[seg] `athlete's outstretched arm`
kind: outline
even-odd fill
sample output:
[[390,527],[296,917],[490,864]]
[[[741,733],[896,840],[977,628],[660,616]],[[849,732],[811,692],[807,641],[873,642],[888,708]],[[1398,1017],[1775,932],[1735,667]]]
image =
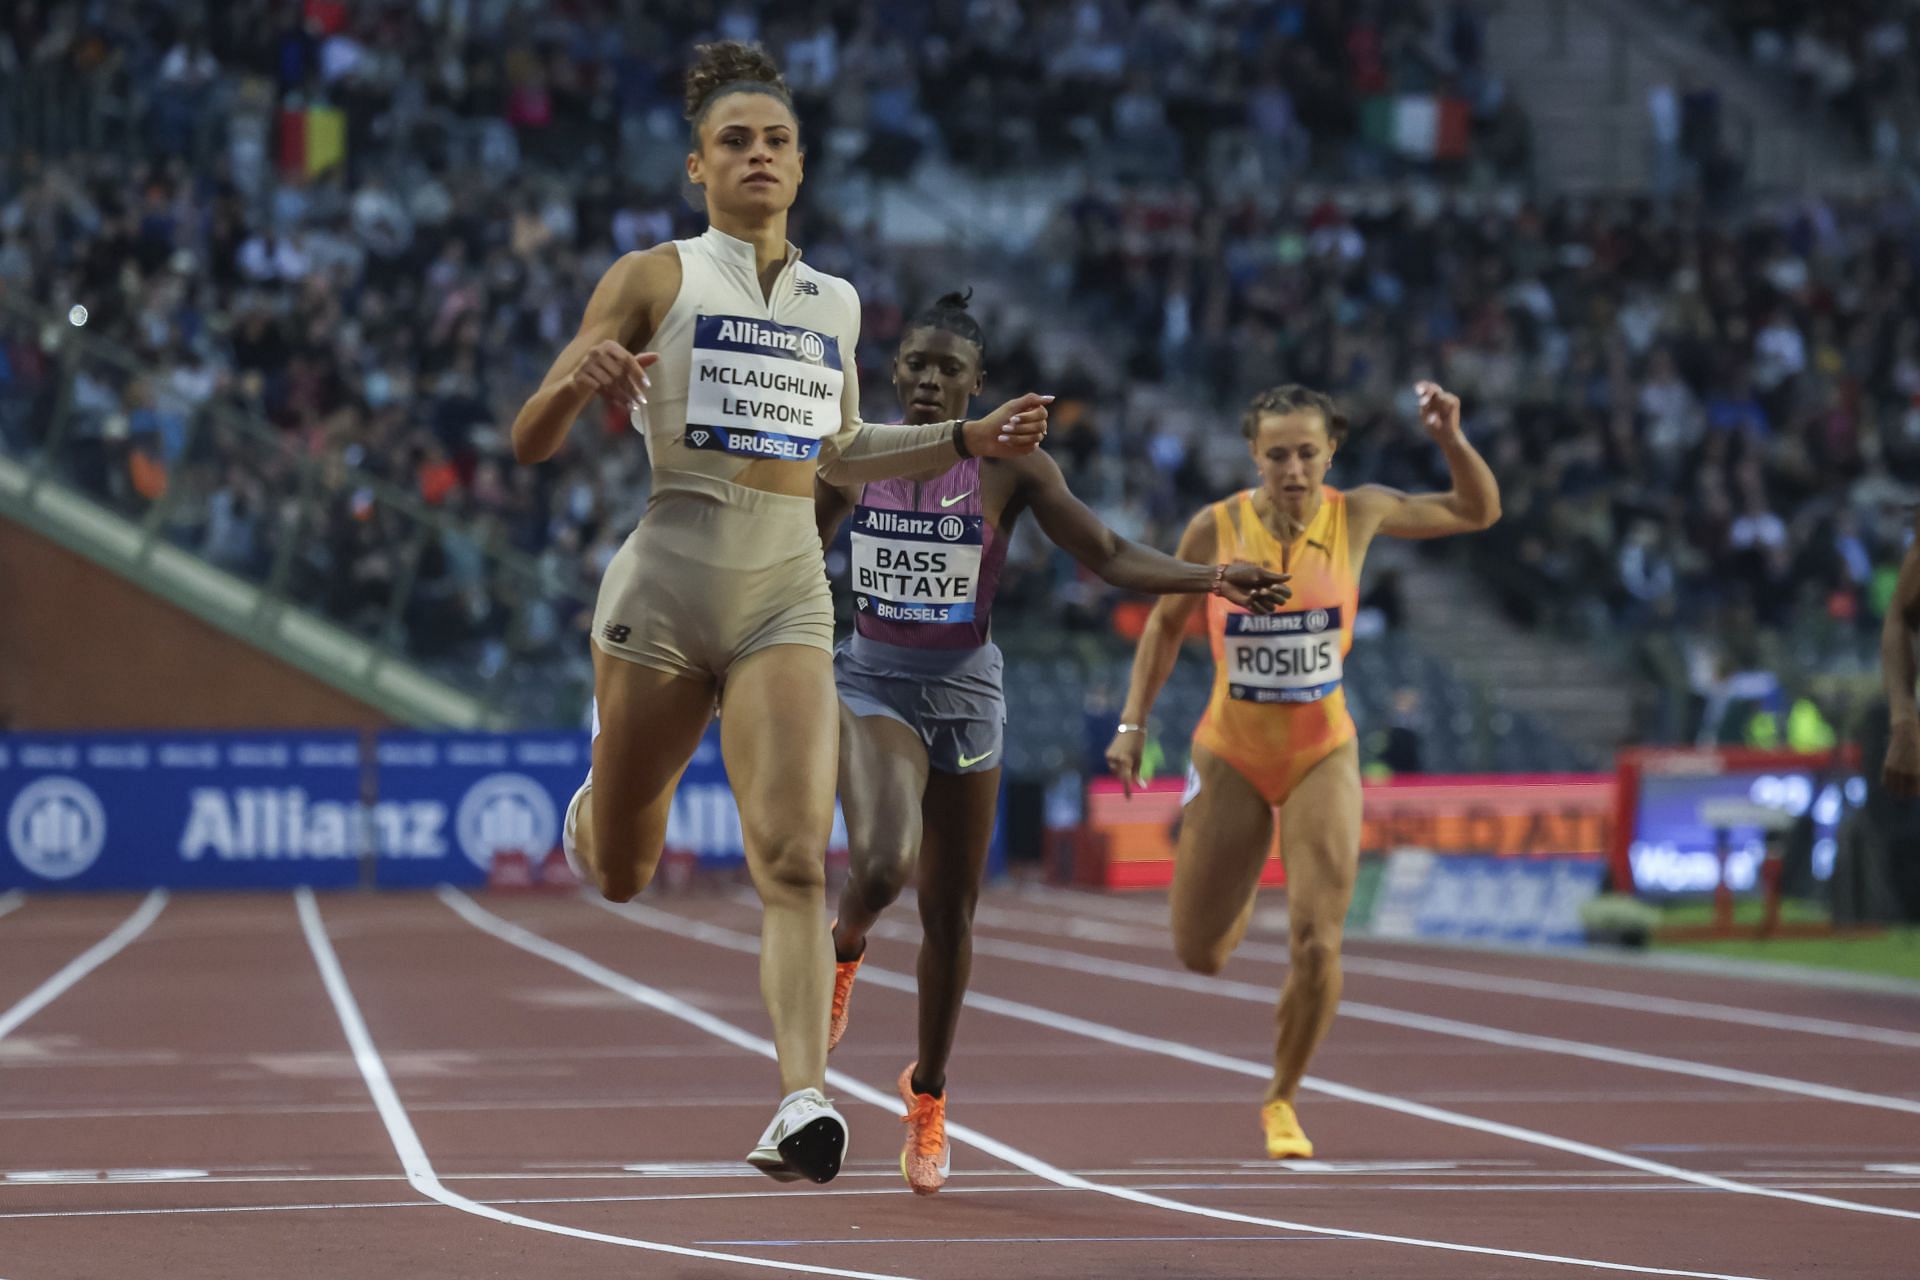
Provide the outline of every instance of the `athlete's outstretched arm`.
[[644,369],[658,359],[654,353],[634,354],[652,338],[656,301],[675,297],[680,285],[678,251],[667,245],[623,256],[607,269],[589,301],[578,333],[557,356],[539,388],[520,410],[510,430],[515,460],[528,465],[546,460],[558,450],[574,420],[596,395],[621,408],[644,401],[648,378]]
[[1368,516],[1374,532],[1405,539],[1428,539],[1487,529],[1500,518],[1501,508],[1498,482],[1483,458],[1466,439],[1460,425],[1460,400],[1432,382],[1418,383],[1422,425],[1446,457],[1453,483],[1446,493],[1412,495],[1384,486],[1364,485],[1352,491],[1358,511]]
[[[1175,665],[1186,627],[1204,598],[1193,594],[1163,594],[1150,614],[1137,647],[1121,721],[1128,728],[1120,729],[1106,751],[1107,764],[1121,780],[1129,798],[1133,786],[1139,784],[1139,774],[1145,743],[1145,728],[1152,706]],[[1189,524],[1175,553],[1181,560],[1211,566],[1217,553],[1217,538],[1211,511],[1203,509]]]
[[1915,541],[1908,547],[1902,562],[1896,587],[1883,623],[1881,654],[1883,684],[1890,711],[1890,743],[1883,771],[1884,784],[1893,795],[1910,798],[1920,794],[1920,705],[1916,701],[1915,682],[1920,679],[1920,661],[1916,660],[1915,641],[1920,632],[1920,513],[1915,516]]
[[1049,396],[1030,393],[1007,402],[981,419],[913,426],[875,425],[850,418],[838,433],[824,440],[817,473],[831,484],[861,484],[894,478],[939,475],[963,457],[1015,457],[1036,451],[1047,432]]
[[1287,576],[1239,561],[1221,571],[1217,566],[1178,558],[1120,537],[1071,492],[1057,463],[1049,455],[1039,452],[1005,463],[1016,470],[1018,497],[1030,506],[1044,534],[1073,558],[1112,586],[1153,594],[1203,594],[1214,590],[1217,581],[1222,594],[1238,606],[1266,614],[1291,597]]

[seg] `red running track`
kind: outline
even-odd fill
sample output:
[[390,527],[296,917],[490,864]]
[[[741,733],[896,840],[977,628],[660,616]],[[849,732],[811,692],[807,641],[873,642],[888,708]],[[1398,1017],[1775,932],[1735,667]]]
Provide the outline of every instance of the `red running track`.
[[872,945],[830,1087],[852,1123],[851,1162],[829,1188],[779,1187],[740,1163],[776,1101],[756,978],[754,907],[727,893],[656,898],[622,909],[574,897],[440,895],[33,897],[0,919],[0,1276],[7,1280],[138,1277],[742,1277],[812,1274],[901,1277],[1486,1277],[1624,1275],[1887,1277],[1913,1275],[1920,1217],[1920,1000],[1556,957],[1354,944],[1343,1013],[1300,1107],[1323,1159],[1285,1166],[1261,1160],[1257,1119],[1283,947],[1259,930],[1222,979],[1198,979],[1170,963],[1155,901],[996,890],[982,902],[974,990],[950,1078],[955,1177],[937,1198],[914,1198],[900,1181],[894,1080],[912,1052],[913,914],[902,903]]

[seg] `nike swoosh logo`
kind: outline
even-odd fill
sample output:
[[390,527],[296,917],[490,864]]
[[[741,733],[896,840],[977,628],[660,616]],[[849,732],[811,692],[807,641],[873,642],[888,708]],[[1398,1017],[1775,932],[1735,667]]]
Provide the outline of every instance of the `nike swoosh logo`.
[[995,753],[991,750],[985,753],[970,758],[964,755],[958,755],[958,764],[961,769],[969,768],[989,758]]
[[949,508],[971,496],[974,491],[970,489],[959,495],[949,498],[944,498],[940,499],[940,506],[943,508]]

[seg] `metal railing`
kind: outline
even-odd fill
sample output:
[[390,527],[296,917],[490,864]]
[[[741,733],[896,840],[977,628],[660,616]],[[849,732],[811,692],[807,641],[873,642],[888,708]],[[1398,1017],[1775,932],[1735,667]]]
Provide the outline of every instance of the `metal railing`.
[[164,550],[188,553],[257,590],[242,628],[249,639],[275,649],[306,617],[321,619],[377,652],[380,660],[353,674],[375,686],[407,667],[481,700],[492,724],[577,724],[592,675],[577,623],[594,598],[575,564],[555,554],[533,557],[509,545],[505,523],[484,513],[460,516],[432,505],[394,478],[349,463],[342,453],[215,398],[190,407],[160,373],[120,348],[16,296],[0,295],[0,351],[29,352],[0,369],[0,453],[25,469],[24,485],[12,498],[30,507],[43,487],[78,492],[119,517],[138,534],[114,548],[121,572],[143,578]]

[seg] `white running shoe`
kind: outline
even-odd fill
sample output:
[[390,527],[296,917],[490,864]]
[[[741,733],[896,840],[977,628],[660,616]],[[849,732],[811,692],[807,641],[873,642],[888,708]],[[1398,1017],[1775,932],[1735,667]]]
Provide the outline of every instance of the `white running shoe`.
[[848,1134],[845,1120],[819,1089],[807,1088],[787,1096],[753,1151],[746,1158],[748,1163],[778,1181],[787,1182],[805,1179],[824,1184],[836,1177],[846,1153]]
[[[571,871],[584,886],[593,883],[579,859],[576,837],[579,813],[591,792],[593,778],[590,764],[586,778],[571,798],[564,817],[561,843],[564,856]],[[596,697],[590,701],[591,720],[590,753],[591,760],[591,743],[599,737],[601,728]]]
[[592,789],[592,774],[590,768],[587,776],[571,798],[564,817],[561,844],[567,865],[580,883],[584,885],[592,885],[595,881],[587,872],[580,859],[577,848],[576,835],[579,814]]

